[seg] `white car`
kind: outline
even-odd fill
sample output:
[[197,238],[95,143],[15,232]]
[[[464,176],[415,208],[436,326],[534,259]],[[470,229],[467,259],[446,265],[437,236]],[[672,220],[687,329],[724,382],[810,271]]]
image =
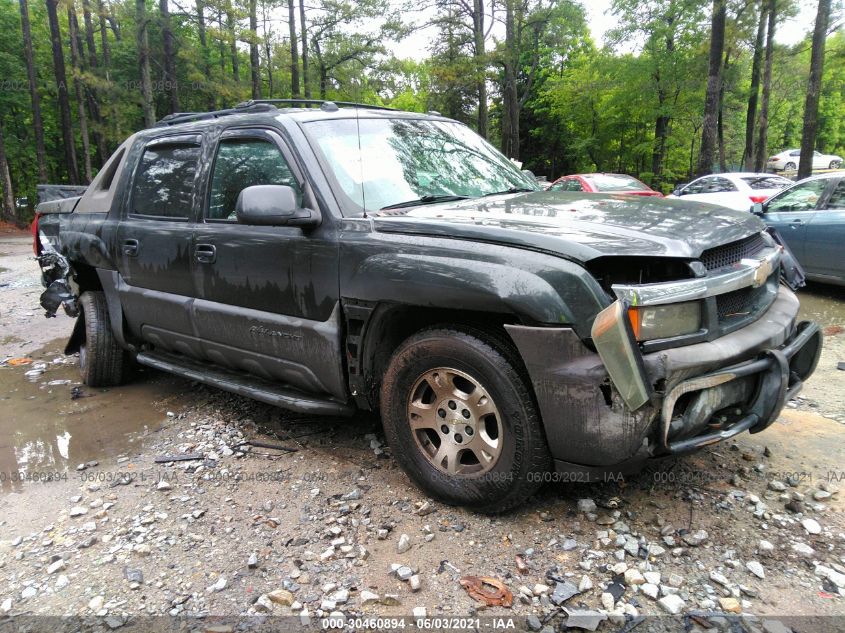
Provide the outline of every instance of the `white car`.
[[754,203],[761,203],[786,187],[793,184],[792,180],[773,174],[738,172],[710,175],[701,177],[677,188],[667,197],[704,202],[725,207],[736,210],[748,211]]
[[[799,164],[800,150],[796,149],[792,150],[786,150],[770,157],[767,162],[767,168],[771,170],[782,171],[780,170],[791,171],[797,170]],[[812,169],[838,169],[841,165],[844,159],[840,156],[823,154],[815,150],[813,154]]]

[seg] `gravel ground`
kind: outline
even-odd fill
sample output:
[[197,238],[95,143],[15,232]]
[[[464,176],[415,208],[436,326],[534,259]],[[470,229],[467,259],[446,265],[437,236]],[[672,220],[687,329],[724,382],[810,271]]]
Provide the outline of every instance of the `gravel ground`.
[[[688,457],[656,464],[637,476],[590,485],[554,482],[512,514],[491,518],[432,502],[413,486],[392,460],[376,417],[306,418],[162,374],[140,372],[135,384],[121,389],[75,391],[74,358],[63,358],[59,338],[69,331],[70,319],[44,320],[34,300],[40,292],[20,243],[0,238],[0,272],[2,301],[0,359],[30,354],[33,365],[0,367],[6,436],[21,471],[51,465],[52,481],[21,481],[0,497],[0,629],[41,625],[29,616],[63,616],[49,627],[152,630],[158,626],[213,631],[290,627],[306,620],[323,629],[325,616],[382,618],[463,617],[448,630],[514,629],[554,631],[570,626],[603,630],[702,630],[807,631],[843,629],[845,581],[845,504],[839,491],[844,454],[842,390],[832,393],[845,334],[829,335],[819,372],[800,399],[765,434],[743,436]],[[40,395],[54,406],[60,426],[33,437],[20,421]],[[491,606],[473,597],[470,576],[491,578],[512,606]],[[79,437],[83,426],[98,436],[83,443],[68,438],[50,450],[44,436]],[[44,371],[25,377],[40,362]]]

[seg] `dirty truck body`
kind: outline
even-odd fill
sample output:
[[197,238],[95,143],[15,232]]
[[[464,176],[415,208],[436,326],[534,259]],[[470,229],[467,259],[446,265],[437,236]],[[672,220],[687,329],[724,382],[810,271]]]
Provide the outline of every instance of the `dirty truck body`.
[[780,280],[782,251],[755,215],[679,200],[546,192],[462,125],[441,117],[367,108],[339,108],[329,103],[317,108],[253,105],[212,115],[177,118],[136,134],[121,146],[81,197],[42,204],[34,229],[46,287],[42,301],[49,314],[61,307],[79,317],[67,352],[79,351],[82,375],[90,385],[119,384],[133,361],[303,413],[348,415],[359,409],[380,411],[394,455],[416,483],[441,500],[487,511],[504,510],[521,502],[545,480],[585,481],[634,470],[651,458],[684,453],[740,433],[765,430],[815,368],[822,344],[817,324],[797,321],[798,300]]

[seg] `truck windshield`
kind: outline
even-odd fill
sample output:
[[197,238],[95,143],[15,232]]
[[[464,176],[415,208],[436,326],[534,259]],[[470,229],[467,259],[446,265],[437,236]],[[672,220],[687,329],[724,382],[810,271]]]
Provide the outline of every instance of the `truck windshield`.
[[345,204],[355,212],[378,210],[390,206],[411,206],[439,201],[482,196],[518,190],[538,190],[536,182],[466,126],[455,122],[421,119],[394,119],[350,118],[309,122],[306,129],[346,198]]

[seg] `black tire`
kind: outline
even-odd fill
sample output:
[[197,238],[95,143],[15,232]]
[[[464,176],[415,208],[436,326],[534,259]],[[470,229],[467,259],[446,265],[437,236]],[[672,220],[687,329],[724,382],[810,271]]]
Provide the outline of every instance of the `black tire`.
[[117,344],[112,331],[105,297],[103,292],[88,291],[83,293],[79,300],[81,311],[79,318],[83,319],[84,331],[84,339],[80,347],[80,372],[84,383],[91,387],[107,387],[121,385],[129,373],[130,360],[127,353]]
[[[477,511],[491,514],[505,512],[526,501],[540,486],[551,466],[551,457],[531,390],[521,370],[518,354],[506,341],[479,330],[438,327],[421,331],[404,341],[393,355],[384,377],[381,390],[381,414],[386,437],[395,457],[411,479],[431,496],[447,504],[464,506]],[[452,368],[471,377],[492,400],[501,418],[501,442],[498,456],[486,472],[477,474],[448,474],[438,469],[423,449],[411,428],[409,403],[420,378],[439,368]]]
[[833,162],[832,160],[829,166],[830,169],[837,169],[839,168],[841,164],[840,161],[838,161],[834,160]]
[[784,168],[785,171],[791,171],[796,170],[797,166],[794,162],[787,162]]

